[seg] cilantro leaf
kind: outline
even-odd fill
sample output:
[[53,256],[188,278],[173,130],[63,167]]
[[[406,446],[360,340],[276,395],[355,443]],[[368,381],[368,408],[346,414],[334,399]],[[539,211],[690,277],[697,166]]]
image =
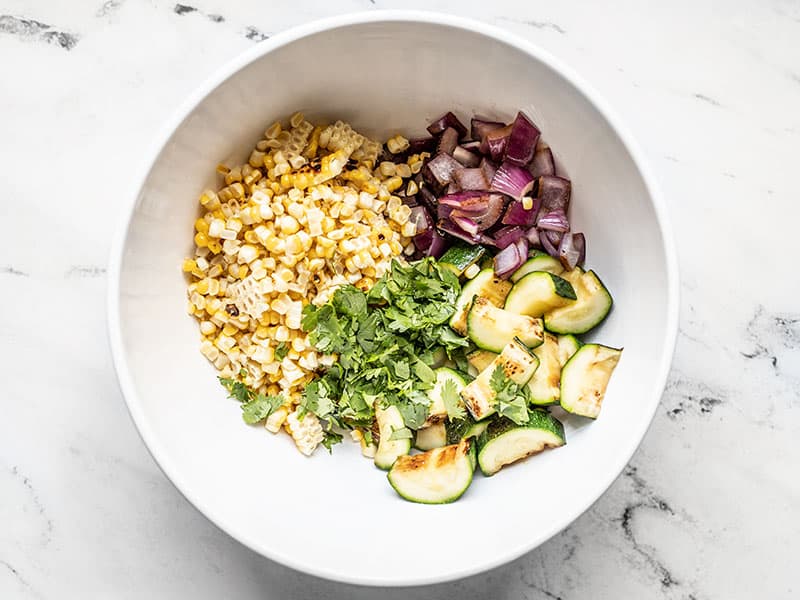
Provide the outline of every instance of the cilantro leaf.
[[333,445],[337,444],[342,442],[343,436],[337,432],[331,431],[326,431],[322,440],[322,444],[331,454]]
[[367,313],[367,297],[365,293],[351,285],[339,288],[334,294],[332,300],[333,307],[341,314],[350,317],[365,317]]
[[248,402],[252,394],[245,384],[239,381],[229,378],[218,377],[218,379],[228,392],[229,396],[227,397],[235,399],[243,403]]
[[287,355],[289,351],[288,345],[284,342],[280,342],[276,348],[274,353],[275,357],[278,361],[282,361]]
[[269,396],[261,394],[256,394],[254,398],[248,402],[242,405],[242,416],[244,421],[249,424],[254,424],[266,418],[279,407],[285,403],[284,399],[281,395]]
[[462,401],[455,382],[451,380],[447,380],[444,384],[441,391],[443,401],[449,420],[452,421],[459,419],[463,419],[466,415]]
[[404,427],[393,430],[388,439],[391,441],[406,439],[410,439],[414,436],[411,431],[408,427]]
[[506,417],[518,424],[527,423],[530,417],[527,406],[527,386],[521,386],[515,383],[509,378],[501,367],[496,367],[493,371],[490,380],[490,386],[495,393],[495,403],[498,414]]

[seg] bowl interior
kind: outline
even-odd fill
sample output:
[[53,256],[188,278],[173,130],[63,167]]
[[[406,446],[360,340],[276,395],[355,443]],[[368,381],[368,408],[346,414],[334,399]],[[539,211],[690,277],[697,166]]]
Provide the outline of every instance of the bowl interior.
[[[186,115],[158,155],[137,197],[119,261],[119,288],[112,290],[111,330],[120,377],[130,409],[147,445],[168,476],[199,509],[231,535],[269,557],[321,576],[358,583],[407,584],[437,581],[468,574],[505,562],[547,539],[584,511],[618,474],[641,439],[658,402],[674,324],[669,259],[649,188],[624,142],[584,92],[543,59],[496,37],[488,27],[437,23],[434,18],[377,20],[372,17],[280,36],[269,42],[254,59],[215,87]],[[478,474],[464,498],[450,506],[422,506],[400,501],[381,473],[347,440],[330,456],[322,449],[310,460],[299,455],[289,438],[242,424],[239,409],[216,382],[214,370],[198,352],[198,325],[186,314],[185,284],[179,265],[192,249],[192,227],[200,191],[215,184],[216,163],[244,159],[269,123],[300,109],[312,119],[345,119],[358,130],[381,139],[396,132],[420,135],[429,121],[449,109],[466,118],[475,113],[509,121],[519,108],[536,120],[573,185],[572,219],[575,229],[587,232],[587,264],[599,273],[616,299],[612,315],[591,337],[626,349],[597,422],[567,418],[568,446],[530,459],[487,479]]]

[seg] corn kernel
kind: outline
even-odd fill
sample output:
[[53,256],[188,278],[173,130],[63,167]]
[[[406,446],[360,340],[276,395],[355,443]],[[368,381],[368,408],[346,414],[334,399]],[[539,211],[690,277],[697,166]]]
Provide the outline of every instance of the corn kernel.
[[524,196],[522,199],[522,203],[523,209],[527,210],[531,210],[533,207],[533,201],[532,197],[528,196]]
[[464,272],[464,274],[467,279],[473,279],[480,271],[480,266],[477,264],[471,264]]

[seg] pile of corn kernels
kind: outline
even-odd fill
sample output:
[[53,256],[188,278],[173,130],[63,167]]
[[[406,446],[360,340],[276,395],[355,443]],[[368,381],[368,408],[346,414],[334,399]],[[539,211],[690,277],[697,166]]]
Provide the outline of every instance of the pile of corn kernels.
[[[287,403],[269,416],[265,427],[274,433],[286,428],[303,454],[310,454],[323,439],[322,426],[312,413],[299,420],[296,410],[302,390],[320,366],[329,366],[334,358],[318,354],[301,328],[302,309],[307,303],[324,304],[338,287],[349,283],[367,291],[386,271],[395,257],[413,254],[414,223],[409,222],[411,210],[396,193],[400,190],[409,197],[417,193],[417,185],[411,178],[420,171],[427,153],[410,155],[404,163],[377,162],[382,145],[361,135],[341,121],[329,126],[311,124],[300,112],[291,116],[287,130],[278,122],[269,127],[244,165],[217,167],[225,183],[218,191],[207,190],[199,197],[203,215],[195,221],[195,256],[184,261],[183,270],[188,276],[189,313],[198,320],[202,337],[200,351],[219,370],[220,376],[238,379],[257,392],[272,395],[282,394]],[[392,154],[408,149],[408,141],[398,135],[386,142]]]

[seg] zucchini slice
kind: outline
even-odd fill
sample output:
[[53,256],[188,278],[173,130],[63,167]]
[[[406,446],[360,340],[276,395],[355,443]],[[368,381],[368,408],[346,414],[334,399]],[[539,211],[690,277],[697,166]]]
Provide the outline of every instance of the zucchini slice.
[[474,297],[478,296],[488,299],[494,306],[501,307],[512,286],[510,282],[497,278],[492,267],[482,270],[472,279],[465,283],[456,301],[455,310],[449,322],[450,327],[460,334],[467,336],[467,316]]
[[405,424],[401,414],[396,406],[392,405],[384,409],[377,407],[375,411],[379,434],[378,447],[374,459],[374,464],[378,467],[385,470],[390,469],[398,457],[407,454],[411,449],[411,438],[390,439],[394,432],[405,428]]
[[544,271],[534,271],[519,279],[513,286],[506,299],[504,308],[512,313],[537,317],[541,316],[552,309],[567,305],[578,298],[571,283],[557,275]]
[[569,360],[563,368],[561,382],[561,405],[564,410],[574,414],[594,419],[599,415],[609,380],[621,356],[622,350],[592,343],[583,345]]
[[492,421],[478,440],[478,464],[484,475],[491,476],[505,466],[528,456],[542,451],[547,448],[558,447],[566,444],[563,425],[554,417],[543,410],[532,410],[528,423],[517,425],[508,419],[502,418]]
[[447,444],[453,444],[457,443],[463,439],[472,438],[477,438],[485,430],[489,423],[488,419],[478,423],[468,416],[466,418],[446,423],[447,433]]
[[560,390],[561,366],[557,336],[545,332],[543,344],[533,350],[533,352],[539,360],[539,366],[528,383],[531,404],[538,405],[558,404],[560,396]]
[[585,333],[603,321],[610,311],[613,303],[612,298],[607,289],[593,271],[589,271],[570,278],[577,296],[577,300],[568,305],[551,310],[544,315],[544,322],[547,329],[555,333],[565,334],[569,333],[576,334]]
[[428,504],[440,504],[453,502],[462,496],[472,481],[475,464],[474,444],[472,440],[463,440],[458,443],[411,456],[400,456],[388,473],[388,480],[397,493],[403,498],[412,502]]
[[487,367],[471,382],[462,390],[461,395],[470,414],[476,421],[480,421],[495,412],[495,393],[492,389],[491,384],[492,374],[496,368],[502,368],[507,377],[519,385],[525,385],[530,379],[538,367],[538,358],[519,340],[514,338],[503,350],[491,364]]
[[541,345],[543,338],[543,328],[541,319],[513,313],[495,306],[487,299],[482,297],[476,297],[472,303],[467,319],[467,333],[470,339],[480,348],[493,352],[500,352],[517,337],[525,344],[531,348]]
[[440,422],[420,429],[416,432],[415,447],[422,451],[426,451],[442,447],[448,444],[448,433],[445,422]]
[[582,343],[578,338],[571,334],[557,335],[559,352],[559,360],[563,368],[566,363],[578,350],[581,347]]
[[472,265],[479,262],[486,253],[486,249],[482,246],[478,245],[472,245],[465,243],[459,243],[449,248],[437,261],[439,265],[446,267],[451,270],[458,276],[462,276],[465,270]]
[[451,381],[455,384],[456,388],[459,393],[463,390],[467,383],[463,375],[454,369],[447,367],[441,367],[435,370],[436,380],[433,386],[428,392],[428,396],[431,401],[426,421],[422,426],[423,428],[431,426],[444,420],[447,416],[447,412],[442,397],[442,390],[447,381]]
[[563,273],[564,269],[560,261],[552,257],[545,253],[540,253],[531,257],[524,263],[511,275],[510,280],[514,283],[529,273],[536,271],[544,271],[559,275]]
[[470,369],[470,373],[473,377],[478,375],[482,371],[497,358],[498,354],[484,350],[476,350],[467,355],[467,359]]

